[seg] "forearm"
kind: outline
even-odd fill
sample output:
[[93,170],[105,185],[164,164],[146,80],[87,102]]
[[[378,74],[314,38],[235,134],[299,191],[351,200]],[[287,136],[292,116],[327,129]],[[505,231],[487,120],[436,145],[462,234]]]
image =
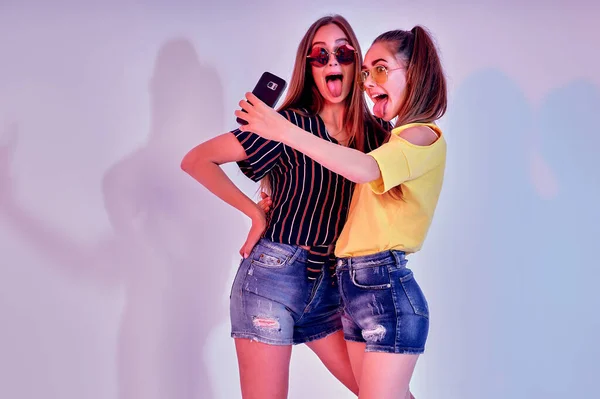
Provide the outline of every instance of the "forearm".
[[303,153],[330,170],[356,183],[366,183],[380,178],[380,171],[377,162],[372,157],[357,150],[329,142],[318,137],[294,125],[290,124],[282,138],[283,143]]
[[243,160],[247,157],[244,149],[232,133],[226,133],[201,144],[189,151],[184,157],[181,164],[181,168],[192,177],[204,186],[212,193],[228,204],[239,210],[254,221],[264,218],[264,212],[233,183],[219,165]]
[[209,160],[197,161],[193,166],[183,169],[212,193],[228,204],[237,209],[253,220],[264,214],[257,204],[242,192],[231,180],[219,165]]

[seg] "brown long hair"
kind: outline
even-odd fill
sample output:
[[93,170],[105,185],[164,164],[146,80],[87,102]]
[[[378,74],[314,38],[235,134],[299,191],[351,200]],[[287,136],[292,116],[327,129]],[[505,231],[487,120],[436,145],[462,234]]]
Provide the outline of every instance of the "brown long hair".
[[[345,18],[338,14],[321,17],[311,25],[301,40],[297,50],[294,67],[287,94],[279,110],[288,109],[304,114],[303,109],[307,109],[312,114],[317,114],[322,111],[325,103],[314,81],[311,69],[308,65],[306,57],[310,52],[315,34],[321,27],[332,24],[337,25],[347,37],[349,43],[357,52],[351,91],[345,100],[345,113],[343,122],[349,133],[349,144],[360,151],[365,151],[365,142],[364,127],[366,121],[372,122],[377,134],[383,134],[376,129],[383,130],[370,113],[362,91],[357,83],[360,76],[362,61],[362,54],[358,40],[351,26]],[[270,183],[268,177],[261,179],[260,190],[270,193]]]
[[[406,66],[406,84],[403,101],[397,116],[396,127],[411,123],[433,123],[445,114],[447,107],[447,85],[440,58],[435,45],[429,33],[424,27],[417,25],[411,31],[395,30],[386,32],[378,36],[373,43],[382,43],[388,46],[391,52],[404,62]],[[400,184],[389,192],[396,198],[402,199],[402,188]]]
[[392,52],[406,64],[406,85],[403,102],[398,113],[396,127],[411,123],[419,122],[424,123],[431,123],[442,117],[445,113],[447,108],[447,85],[440,59],[435,45],[429,33],[424,27],[417,25],[411,31],[397,30],[386,32],[377,37],[373,43],[385,43]]

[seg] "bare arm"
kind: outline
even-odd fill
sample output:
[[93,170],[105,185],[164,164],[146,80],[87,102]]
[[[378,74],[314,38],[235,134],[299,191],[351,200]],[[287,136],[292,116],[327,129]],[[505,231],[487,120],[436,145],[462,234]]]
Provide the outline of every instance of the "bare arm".
[[281,142],[305,154],[328,169],[356,183],[366,183],[380,178],[380,172],[377,162],[370,156],[358,150],[338,145],[320,138],[290,123],[281,138]]
[[266,228],[266,215],[262,208],[245,195],[229,178],[220,167],[221,164],[245,160],[247,156],[242,146],[232,133],[226,133],[197,146],[187,153],[181,163],[181,168],[210,191],[224,201],[242,212],[252,220],[252,225],[245,243],[240,250],[240,255],[246,259]]
[[[379,166],[374,158],[357,150],[332,143],[316,136],[291,123],[261,101],[251,93],[247,93],[247,98],[252,105],[245,101],[241,101],[240,105],[247,113],[236,111],[235,115],[248,121],[248,125],[241,126],[240,130],[254,132],[267,139],[278,141],[303,153],[332,171],[339,174],[356,183],[367,183],[379,179],[381,175]],[[412,144],[422,146],[430,145],[437,140],[437,134],[427,127],[417,126],[405,130],[400,133],[400,137]]]
[[239,210],[253,220],[264,216],[264,212],[232,182],[219,165],[226,163],[245,160],[247,157],[244,149],[232,133],[225,133],[195,147],[186,154],[181,163],[181,168],[210,191],[225,202]]

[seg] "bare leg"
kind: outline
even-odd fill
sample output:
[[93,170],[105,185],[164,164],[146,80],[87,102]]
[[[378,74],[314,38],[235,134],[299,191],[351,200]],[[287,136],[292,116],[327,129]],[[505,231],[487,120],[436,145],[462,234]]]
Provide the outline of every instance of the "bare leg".
[[356,380],[360,387],[361,376],[363,364],[363,358],[365,354],[365,350],[366,344],[361,342],[349,341],[346,342],[353,372]]
[[[348,351],[350,358],[351,363],[354,374],[359,387],[361,386],[361,377],[363,369],[363,361],[365,354],[365,350],[366,344],[361,342],[347,341]],[[406,399],[415,399],[409,389],[406,396]]]
[[308,347],[315,352],[322,362],[333,375],[352,392],[358,395],[358,386],[351,366],[346,343],[341,330],[324,338],[307,343]]
[[394,354],[390,353],[370,352],[365,352],[363,359],[359,399],[387,399],[410,398],[409,384],[419,355]]
[[289,384],[289,366],[292,348],[291,345],[279,346],[281,345],[270,345],[253,341],[246,339],[235,339],[236,350],[238,359],[242,397],[244,399],[287,399]]

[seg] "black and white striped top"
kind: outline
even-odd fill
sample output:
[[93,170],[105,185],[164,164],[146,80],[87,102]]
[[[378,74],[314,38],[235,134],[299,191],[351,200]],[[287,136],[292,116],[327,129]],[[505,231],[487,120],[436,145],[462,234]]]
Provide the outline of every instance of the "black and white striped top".
[[[354,183],[327,169],[307,156],[281,143],[264,139],[254,133],[244,132],[237,129],[232,132],[244,148],[248,158],[237,163],[242,172],[253,181],[259,181],[268,175],[271,185],[272,208],[267,217],[267,229],[262,236],[274,242],[311,247],[309,252],[307,269],[309,278],[316,278],[329,258],[328,247],[336,241],[346,220],[354,187]],[[281,114],[294,124],[311,133],[330,142],[337,143],[328,133],[322,118],[305,111],[306,116],[291,110],[282,110]],[[365,129],[365,141],[367,151],[371,151],[382,144],[383,136],[374,134],[374,127],[369,124]],[[386,130],[391,130],[391,124],[378,120]]]

